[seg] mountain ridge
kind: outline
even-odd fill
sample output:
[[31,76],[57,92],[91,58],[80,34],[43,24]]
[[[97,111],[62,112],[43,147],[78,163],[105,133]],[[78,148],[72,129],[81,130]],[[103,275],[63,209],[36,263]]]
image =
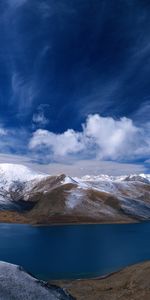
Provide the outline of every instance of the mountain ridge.
[[73,182],[78,182],[97,181],[136,181],[149,182],[150,184],[150,174],[143,174],[145,173],[138,174],[134,174],[119,176],[110,176],[105,174],[95,175],[85,175],[81,177],[77,177],[71,176],[66,175],[64,173],[56,175],[52,175],[45,173],[35,171],[28,167],[24,165],[18,164],[4,163],[0,163],[0,185],[4,184],[6,186],[16,181],[24,182],[28,182],[37,179],[41,180],[47,177],[51,176],[56,177],[64,175],[66,178],[64,183]]
[[[100,222],[132,222],[150,219],[150,174],[136,174],[124,176],[93,175],[87,175],[80,178],[68,176],[64,174],[56,176],[33,171],[26,166],[7,164],[0,165],[0,210],[20,212],[22,212],[22,216],[27,218],[27,222],[41,224],[61,223]],[[1,212],[0,220],[3,220]],[[18,208],[20,204],[20,211]],[[20,214],[18,219],[20,220]]]

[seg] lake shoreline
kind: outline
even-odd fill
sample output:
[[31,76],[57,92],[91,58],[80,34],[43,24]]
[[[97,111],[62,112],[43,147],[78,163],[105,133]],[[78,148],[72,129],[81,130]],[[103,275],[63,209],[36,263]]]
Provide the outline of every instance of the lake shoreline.
[[132,218],[116,220],[114,218],[113,220],[95,219],[95,220],[88,217],[78,217],[76,220],[76,217],[71,217],[73,218],[72,222],[70,216],[64,216],[60,216],[60,222],[59,220],[59,216],[53,216],[48,220],[41,222],[34,220],[36,221],[34,221],[25,214],[16,212],[15,211],[11,211],[3,210],[5,211],[0,211],[0,223],[19,224],[23,224],[35,226],[53,226],[82,225],[103,224],[132,224],[144,222],[145,220],[132,219]]
[[17,222],[1,221],[0,219],[0,224],[7,224],[24,225],[29,225],[35,227],[45,227],[66,226],[70,226],[87,225],[118,225],[116,224],[120,225],[123,224],[121,225],[130,224],[139,224],[145,222],[150,222],[148,221],[143,221],[127,222],[122,221],[118,222],[106,222],[108,221],[104,222],[79,222],[73,223],[75,222],[69,223],[55,223],[41,224],[33,223],[27,222],[29,223],[23,222],[25,223],[21,222]]
[[102,276],[94,278],[81,279],[71,280],[58,280],[54,281],[50,280],[49,283],[52,284],[56,284],[66,289],[73,296],[78,300],[86,299],[87,300],[92,300],[103,299],[107,299],[114,300],[118,299],[127,300],[133,299],[134,300],[138,300],[142,299],[146,300],[150,299],[150,261],[148,260],[137,264],[133,264],[124,268],[120,269],[121,270],[105,275],[107,276]]
[[48,282],[62,282],[60,281],[65,282],[76,282],[78,281],[85,282],[89,280],[95,281],[98,280],[98,281],[100,280],[104,280],[110,277],[123,271],[127,269],[135,266],[139,266],[143,264],[150,263],[150,260],[146,260],[136,263],[130,264],[115,271],[109,273],[103,274],[105,275],[100,275],[88,277],[80,277],[76,279],[70,278],[71,279],[66,278],[53,280],[48,280]]

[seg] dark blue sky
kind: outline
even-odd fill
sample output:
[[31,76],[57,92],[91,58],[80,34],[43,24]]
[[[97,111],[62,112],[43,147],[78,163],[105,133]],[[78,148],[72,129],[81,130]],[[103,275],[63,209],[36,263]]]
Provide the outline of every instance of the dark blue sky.
[[[80,155],[81,158],[94,157],[94,155],[100,159],[126,160],[137,161],[148,161],[150,150],[149,129],[150,101],[150,1],[142,0],[93,0],[0,0],[0,120],[1,128],[8,134],[3,134],[0,143],[2,153],[10,153],[27,154],[36,147],[28,147],[29,140],[38,129],[47,130],[48,134],[63,133],[71,128],[77,132],[83,132],[82,125],[86,120],[89,114],[97,114],[107,122],[107,118],[111,117],[115,123],[123,117],[130,119],[135,127],[142,131],[142,137],[135,138],[138,145],[137,139],[145,145],[146,150],[135,152],[135,144],[127,158],[123,156],[122,151],[116,154],[101,155],[102,146],[99,141],[91,147],[91,143],[76,151],[67,150],[67,154]],[[37,158],[40,152],[55,153],[54,145],[51,141],[47,144],[40,140],[40,147],[36,148]],[[50,160],[57,160],[60,153],[56,153]],[[99,152],[92,151],[99,146]],[[49,139],[54,138],[49,135]],[[89,147],[89,151],[84,150]]]

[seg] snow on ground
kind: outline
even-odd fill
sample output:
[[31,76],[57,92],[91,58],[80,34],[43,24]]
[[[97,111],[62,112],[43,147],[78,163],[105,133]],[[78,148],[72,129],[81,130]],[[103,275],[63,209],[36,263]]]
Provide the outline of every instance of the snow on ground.
[[19,182],[23,183],[24,182],[28,182],[34,180],[40,180],[49,175],[46,174],[38,173],[23,165],[13,164],[0,164],[0,188],[5,188],[5,190],[8,190],[11,185],[15,182]]
[[150,175],[146,174],[140,174],[140,175],[120,176],[115,176],[101,175],[93,176],[87,175],[80,178],[75,177],[73,178],[76,182],[78,184],[79,188],[88,189],[93,189],[98,190],[102,192],[115,194],[117,192],[118,188],[118,184],[120,184],[125,187],[129,186],[128,185],[128,181],[133,182],[137,181],[145,183],[150,183]]
[[91,189],[98,190],[102,192],[109,193],[114,191],[115,187],[112,181],[113,180],[108,179],[108,176],[104,178],[99,176],[88,176],[88,175],[81,178],[77,178],[77,177],[74,178],[75,180],[78,184],[79,188],[86,189]]
[[66,204],[69,209],[74,209],[76,206],[80,205],[84,196],[84,191],[81,189],[73,189],[72,191],[71,189],[71,193],[70,191],[67,197]]
[[76,180],[74,180],[76,179],[69,176],[65,176],[64,180],[60,183],[64,184],[68,184],[72,183],[73,184],[77,184]]
[[150,174],[141,174],[138,176],[140,176],[147,179],[147,181],[148,179],[150,183]]
[[135,174],[131,174],[133,175],[125,176],[127,177],[123,180],[127,181],[125,180],[130,181],[139,181],[145,183],[150,183],[150,175],[148,174],[141,174],[137,175]]
[[103,181],[108,182],[122,182],[127,180],[128,179],[132,180],[133,178],[133,181],[137,179],[137,181],[141,179],[145,179],[149,181],[150,183],[150,174],[138,174],[140,175],[135,174],[120,176],[111,176],[105,175],[101,174],[103,175],[98,175],[94,176],[90,175],[86,175],[80,178],[81,181],[86,182],[105,182]]
[[150,213],[150,204],[144,202],[138,199],[139,200],[134,199],[124,198],[120,198],[120,203],[123,210],[127,213],[134,216],[141,217],[143,219],[149,219]]
[[30,299],[37,300],[73,300],[73,298],[65,293],[62,289],[53,286],[49,286],[44,282],[38,280],[27,273],[20,267],[9,263],[1,262],[0,263],[0,299],[3,300],[32,300]]

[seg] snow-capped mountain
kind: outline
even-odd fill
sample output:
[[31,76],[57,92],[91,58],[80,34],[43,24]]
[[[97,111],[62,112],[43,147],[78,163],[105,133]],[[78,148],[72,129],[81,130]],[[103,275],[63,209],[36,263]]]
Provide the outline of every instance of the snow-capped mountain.
[[1,165],[0,163],[0,188],[4,188],[5,190],[9,190],[9,189],[13,184],[18,183],[22,183],[20,184],[26,183],[33,180],[40,180],[47,176],[46,174],[38,173],[23,165],[15,164],[6,164],[2,163]]
[[[32,188],[33,186],[44,179],[45,179],[51,176],[49,174],[39,173],[31,169],[26,166],[17,164],[7,164],[3,163],[1,164],[0,165],[0,189],[4,189],[4,190],[8,191],[13,188],[15,191],[15,186],[18,190],[18,186],[25,185]],[[87,175],[80,178],[76,177],[72,177],[63,175],[64,177],[62,184],[66,184],[70,183],[75,184],[82,188],[89,188],[94,187],[92,188],[99,186],[100,191],[103,191],[103,187],[105,186],[105,192],[109,192],[110,190],[109,188],[115,183],[122,183],[128,181],[141,182],[146,183],[150,183],[150,175],[146,174],[141,174],[137,175],[136,174],[132,175],[122,176],[117,176],[99,175],[95,176]],[[58,177],[60,176],[56,176],[54,177]]]
[[133,174],[135,175],[119,176],[115,176],[101,175],[93,176],[87,175],[80,178],[74,177],[76,178],[73,178],[78,184],[80,187],[85,188],[91,188],[99,190],[103,192],[115,193],[116,192],[116,188],[118,185],[122,186],[127,187],[127,182],[138,182],[136,183],[141,182],[146,184],[150,184],[150,175],[146,174],[141,174],[137,175]]
[[7,207],[11,208],[12,210],[13,206],[15,209],[14,203],[12,206],[12,201],[23,200],[23,195],[26,191],[31,189],[35,184],[48,176],[47,174],[38,173],[23,165],[13,164],[6,164],[2,163],[1,165],[0,163],[0,209]]
[[26,207],[30,210],[26,216],[30,222],[41,223],[64,222],[103,222],[107,221],[114,222],[139,220],[146,219],[150,219],[150,175],[146,174],[123,176],[116,176],[118,177],[104,175],[92,176],[87,175],[80,178],[67,176],[63,174],[58,176],[52,176],[45,174],[37,173],[24,166],[8,164],[0,164],[0,209],[11,210],[18,210],[18,205]]
[[150,175],[148,174],[142,174],[136,175],[138,174],[131,174],[133,175],[116,176],[100,175],[94,176],[86,175],[80,178],[74,178],[74,180],[81,182],[113,182],[111,183],[116,182],[133,181],[138,181],[146,183],[150,183]]

